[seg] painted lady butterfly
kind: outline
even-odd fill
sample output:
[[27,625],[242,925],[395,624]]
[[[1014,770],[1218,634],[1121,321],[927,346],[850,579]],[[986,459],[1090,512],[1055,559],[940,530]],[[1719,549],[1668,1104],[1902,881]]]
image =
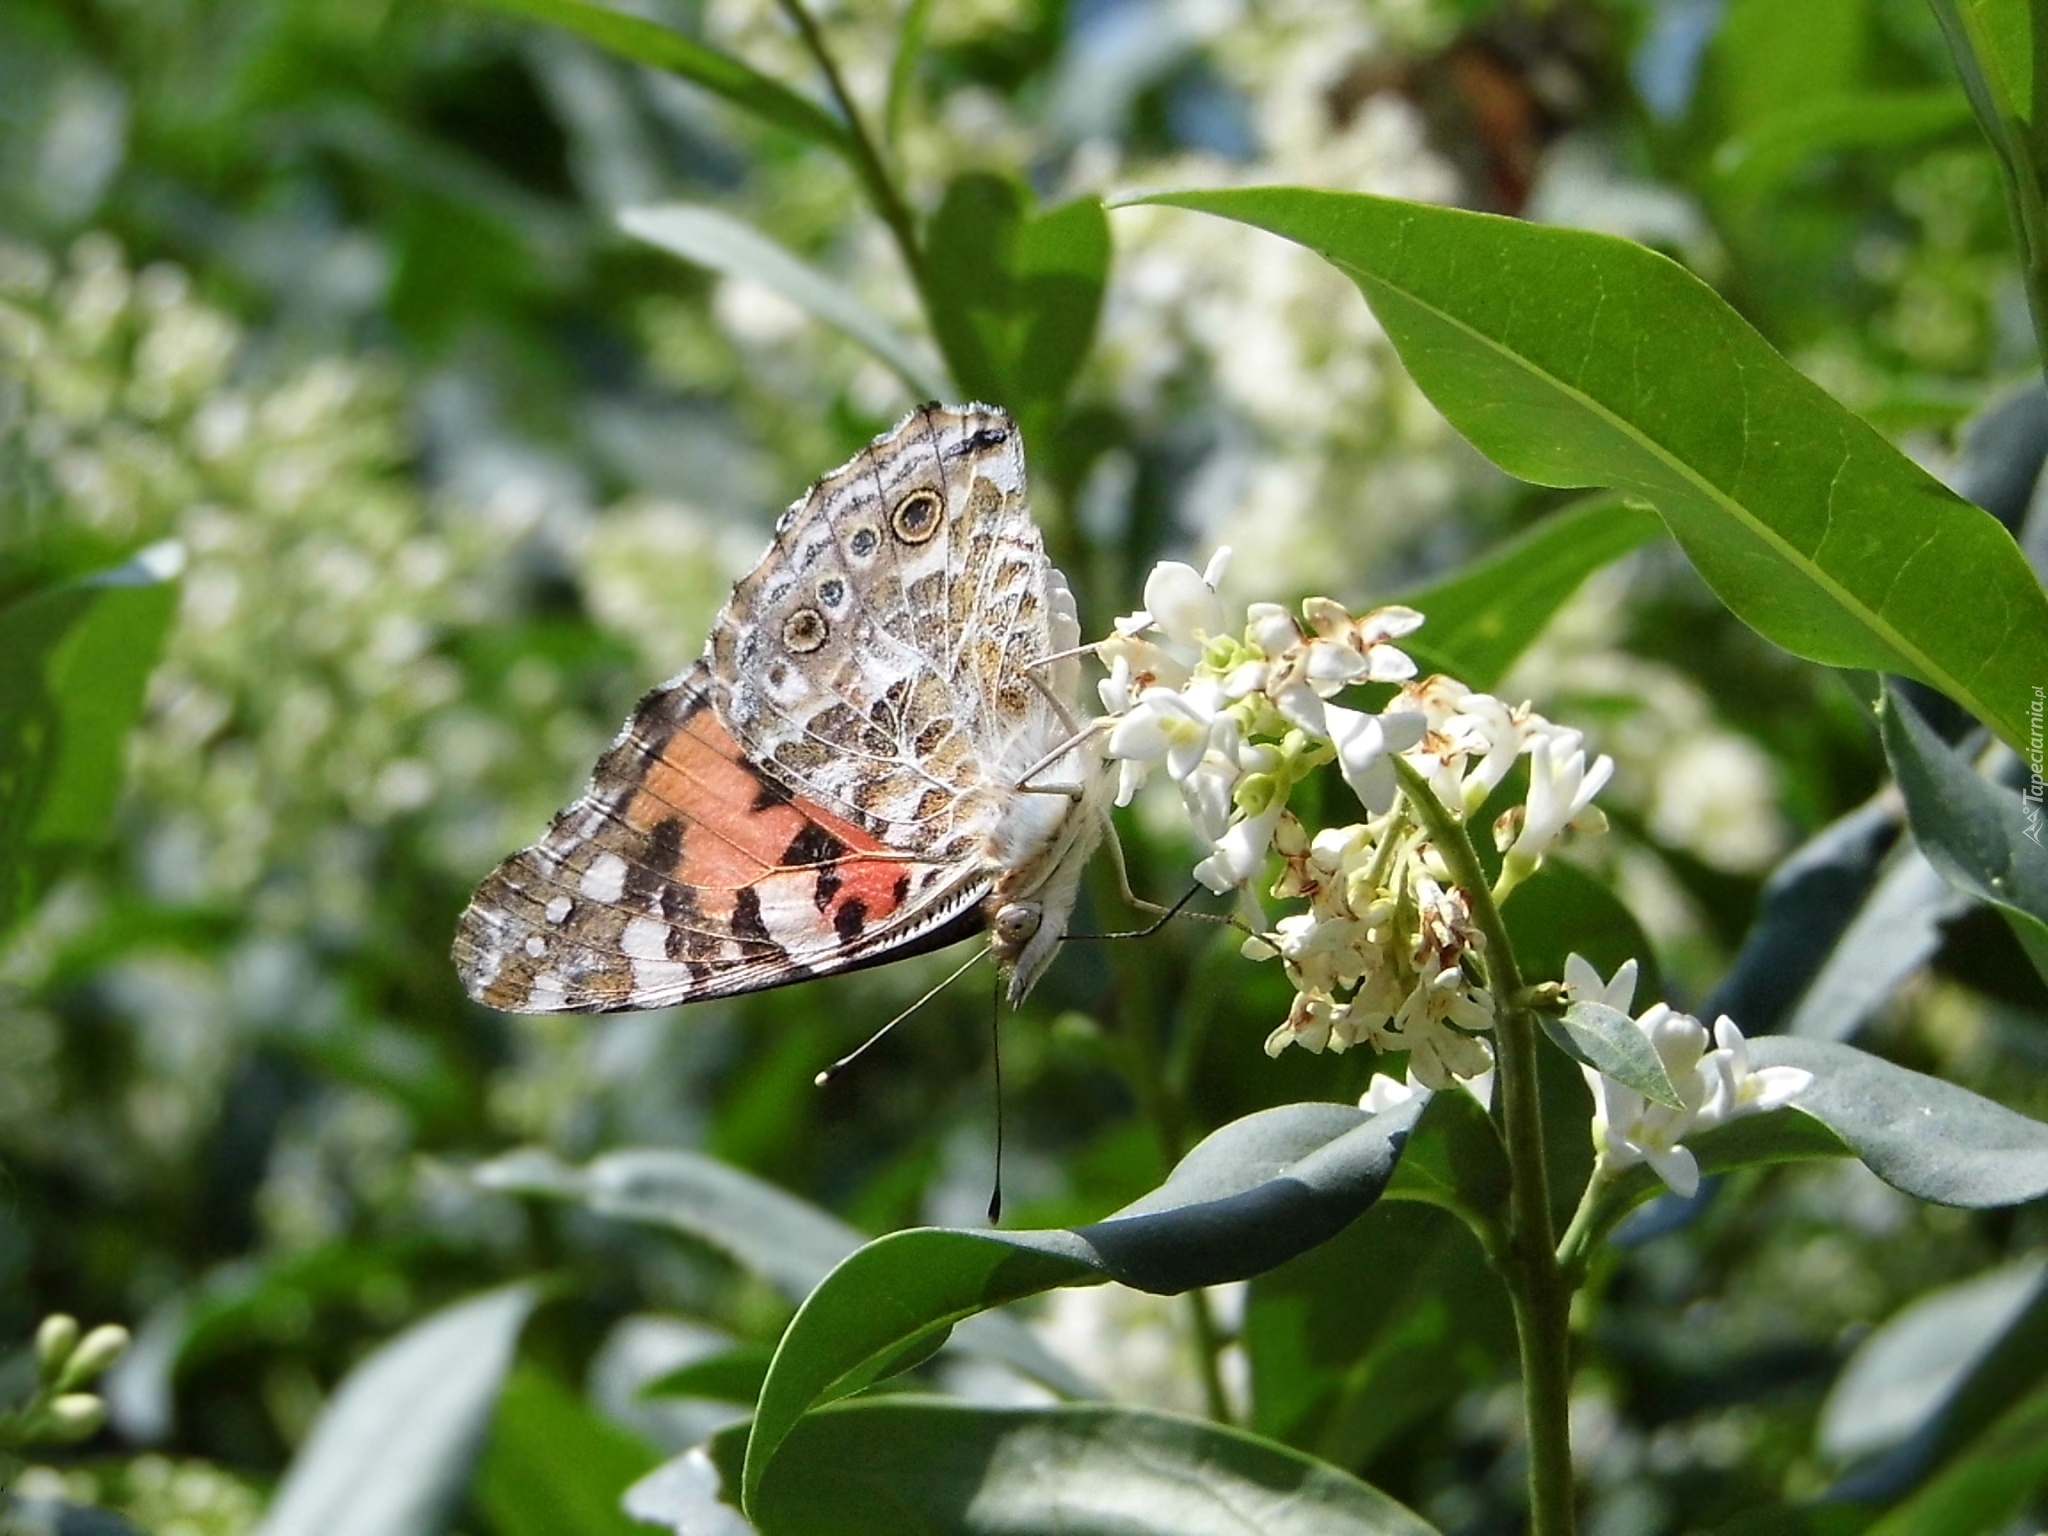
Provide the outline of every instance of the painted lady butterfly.
[[925,405],[820,481],[778,520],[773,543],[718,617],[701,660],[642,699],[585,790],[536,844],[512,856],[480,884],[457,929],[453,959],[472,998],[518,1013],[647,1009],[753,991],[938,948],[987,929],[1013,1005],[1029,992],[1062,940],[1085,862],[1105,829],[1110,782],[1067,707],[1079,687],[1076,605],[1027,511],[1021,437],[1007,414],[988,407]]

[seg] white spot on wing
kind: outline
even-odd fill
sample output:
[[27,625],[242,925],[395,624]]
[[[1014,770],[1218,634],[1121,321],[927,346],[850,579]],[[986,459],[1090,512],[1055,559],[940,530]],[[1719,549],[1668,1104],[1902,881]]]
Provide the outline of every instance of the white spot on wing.
[[[627,924],[622,935],[621,948],[626,955],[636,961],[658,962],[667,960],[665,944],[668,926],[659,919],[648,917],[636,917]],[[636,978],[640,971],[636,965]]]
[[627,867],[622,857],[615,853],[607,851],[599,854],[591,863],[583,875],[579,888],[582,895],[605,906],[617,902],[623,893]]
[[564,979],[559,972],[547,971],[536,976],[523,1006],[526,1011],[538,1013],[560,1010],[567,1002],[567,992]]
[[546,945],[543,939],[538,935],[531,935],[526,940],[524,946],[527,955],[534,958],[539,958],[545,953]]
[[548,922],[558,924],[566,920],[572,908],[572,903],[567,896],[556,896],[548,902],[545,909],[545,917]]

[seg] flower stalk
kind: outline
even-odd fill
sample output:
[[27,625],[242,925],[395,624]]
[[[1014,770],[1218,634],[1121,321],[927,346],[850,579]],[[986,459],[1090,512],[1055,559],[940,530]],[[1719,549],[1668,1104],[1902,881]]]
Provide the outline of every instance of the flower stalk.
[[1510,1173],[1507,1243],[1499,1263],[1516,1324],[1530,1459],[1531,1530],[1534,1536],[1571,1536],[1575,1523],[1569,1428],[1569,1286],[1557,1257],[1540,1104],[1535,1016],[1518,998],[1524,989],[1509,937],[1464,824],[1443,805],[1419,771],[1399,757],[1394,762],[1406,798],[1457,883],[1470,897],[1473,920],[1484,935],[1488,989],[1495,1002],[1494,1044],[1499,1115]]

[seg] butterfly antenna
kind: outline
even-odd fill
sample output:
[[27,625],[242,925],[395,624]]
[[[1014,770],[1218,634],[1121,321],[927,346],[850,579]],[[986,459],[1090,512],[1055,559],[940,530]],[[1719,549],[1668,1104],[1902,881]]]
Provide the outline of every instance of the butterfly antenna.
[[968,960],[875,1032],[852,1051],[815,1075],[814,1084],[819,1088],[825,1087],[895,1028],[963,975],[989,952],[985,949],[971,956]]
[[987,1213],[991,1226],[999,1223],[1002,1210],[1002,1159],[1004,1139],[1004,1106],[1000,1046],[1000,1018],[999,1014],[1002,978],[998,973],[995,987],[991,994],[991,1035],[995,1106],[995,1122],[994,1177]]
[[[1155,934],[1176,916],[1182,915],[1184,907],[1206,888],[1197,882],[1175,902],[1171,908],[1162,909],[1152,906],[1160,915],[1147,928],[1107,933],[1065,935],[1065,942],[1084,942],[1143,938]],[[1228,924],[1233,921],[1229,918],[1207,913],[1187,913],[1191,918]]]

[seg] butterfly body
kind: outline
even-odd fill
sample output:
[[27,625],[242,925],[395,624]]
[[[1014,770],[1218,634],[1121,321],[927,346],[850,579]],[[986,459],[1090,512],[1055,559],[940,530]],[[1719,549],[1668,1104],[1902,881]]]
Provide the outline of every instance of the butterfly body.
[[511,1012],[653,1008],[755,990],[937,948],[985,928],[1019,1002],[1057,949],[1086,860],[1104,830],[1109,787],[1092,748],[1074,741],[1078,662],[1079,627],[1072,598],[1028,514],[1020,436],[1006,414],[990,408],[925,406],[824,478],[778,520],[774,542],[719,616],[701,660],[642,699],[583,794],[535,845],[512,856],[481,884],[458,928],[454,959],[473,998]]

